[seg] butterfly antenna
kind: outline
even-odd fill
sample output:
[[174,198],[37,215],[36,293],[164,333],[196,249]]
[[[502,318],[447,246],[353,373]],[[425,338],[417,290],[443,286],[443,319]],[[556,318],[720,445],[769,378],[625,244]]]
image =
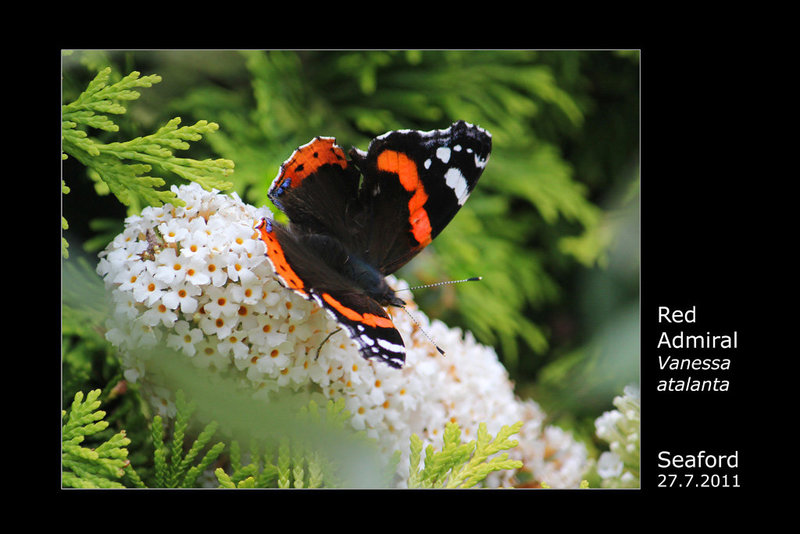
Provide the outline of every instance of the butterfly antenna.
[[445,285],[454,284],[463,282],[478,281],[482,280],[482,277],[473,277],[465,279],[459,280],[446,281],[406,288],[396,289],[395,292],[400,291],[407,291],[428,288],[440,286]]
[[[399,289],[396,289],[395,292],[402,291],[409,291],[418,289],[429,288],[445,285],[454,284],[463,282],[478,281],[482,280],[482,277],[473,277],[465,279],[446,281],[418,286]],[[405,306],[399,306],[405,311],[426,337],[434,346],[440,354],[445,355],[444,351],[422,327],[415,317],[409,312]]]
[[432,338],[422,327],[415,317],[409,312],[405,306],[399,306],[404,310],[425,336],[434,346],[440,354],[445,355],[445,353]]

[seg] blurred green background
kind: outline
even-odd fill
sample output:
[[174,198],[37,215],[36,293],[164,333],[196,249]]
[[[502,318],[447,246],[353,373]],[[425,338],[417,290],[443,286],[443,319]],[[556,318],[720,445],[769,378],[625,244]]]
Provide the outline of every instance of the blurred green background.
[[[66,52],[62,58],[62,103],[74,101],[101,68],[112,66],[112,81],[135,71],[162,76],[162,82],[141,90],[141,98],[129,103],[127,115],[115,118],[121,129],[113,133],[92,130],[89,134],[107,142],[122,141],[152,133],[176,115],[187,125],[202,119],[219,124],[219,130],[178,155],[197,159],[226,158],[234,161],[233,188],[247,203],[270,206],[266,192],[280,165],[295,148],[317,135],[336,136],[339,146],[366,148],[370,138],[397,128],[442,129],[458,118],[480,125],[493,133],[493,155],[474,194],[445,231],[398,275],[413,285],[481,275],[484,281],[416,292],[416,299],[425,314],[472,332],[480,342],[494,346],[522,396],[535,398],[555,422],[590,437],[594,418],[611,407],[611,399],[639,377],[639,51],[218,51],[83,51]],[[71,192],[62,198],[63,216],[69,221],[70,262],[77,262],[79,250],[93,263],[97,254],[120,230],[128,210],[112,196],[99,194],[85,169],[71,157],[63,163],[63,178]],[[109,386],[101,382],[113,372],[113,359],[95,330],[64,320],[64,397],[70,399],[75,390]],[[174,176],[163,175],[168,184],[181,182]]]

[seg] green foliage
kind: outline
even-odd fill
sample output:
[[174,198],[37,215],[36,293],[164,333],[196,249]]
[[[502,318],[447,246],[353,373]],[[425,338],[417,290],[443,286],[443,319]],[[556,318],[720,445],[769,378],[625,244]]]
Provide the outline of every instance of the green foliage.
[[[190,488],[200,486],[199,478],[218,460],[227,459],[228,471],[220,467],[214,471],[220,488],[301,488],[348,487],[337,460],[317,445],[291,435],[282,436],[274,445],[264,441],[251,440],[247,454],[243,454],[238,440],[231,440],[228,459],[221,457],[226,444],[220,440],[209,447],[219,427],[217,422],[207,423],[199,433],[191,430],[196,404],[187,402],[182,390],[176,393],[176,415],[168,426],[158,414],[153,418],[151,432],[153,448],[149,463],[153,466],[152,475],[143,480],[131,464],[127,447],[132,443],[123,430],[92,448],[80,446],[84,438],[97,435],[108,428],[109,422],[105,420],[106,412],[99,410],[101,390],[93,390],[83,400],[83,392],[76,393],[67,421],[63,424],[62,483],[64,487],[87,488],[124,488],[123,479],[128,482],[127,487]],[[332,430],[344,431],[350,416],[343,399],[328,402],[324,411],[313,401],[301,411],[300,420],[314,424],[323,434]],[[396,455],[386,468],[383,487],[388,485],[400,456]],[[359,433],[348,432],[361,446],[368,445],[374,448],[374,441]],[[355,462],[345,468],[354,469]],[[62,419],[69,412],[62,411]],[[188,438],[189,433],[197,437]]]
[[[129,462],[127,447],[130,441],[123,430],[93,449],[80,446],[85,438],[107,429],[106,413],[99,410],[101,390],[92,390],[84,401],[82,392],[77,393],[66,422],[62,427],[63,439],[62,461],[63,469],[62,482],[65,487],[90,488],[125,488],[120,481],[125,474],[133,487],[147,487]],[[431,445],[426,449],[425,466],[419,469],[423,442],[414,434],[410,443],[411,450],[409,487],[430,488],[469,488],[481,483],[490,472],[521,467],[521,462],[509,460],[507,453],[497,454],[518,444],[509,437],[518,432],[521,424],[503,427],[494,439],[487,433],[485,424],[480,425],[477,440],[462,444],[459,426],[451,423],[445,428],[443,449],[437,452]],[[305,488],[340,487],[341,481],[337,468],[321,450],[310,447],[299,440],[286,437],[273,446],[251,442],[246,463],[238,441],[232,441],[230,448],[230,474],[220,467],[214,471],[221,488]],[[217,422],[209,423],[187,447],[187,433],[194,407],[179,390],[176,400],[177,410],[170,439],[165,441],[166,426],[160,416],[154,416],[152,428],[154,476],[151,487],[170,488],[189,488],[197,486],[199,476],[219,458],[225,447],[224,443],[218,442],[207,448],[217,430]],[[342,398],[338,402],[329,401],[324,412],[312,401],[300,417],[317,424],[323,423],[342,429],[349,417]],[[388,484],[399,456],[395,454],[394,461],[387,464],[385,475]]]
[[243,464],[239,443],[234,441],[231,446],[231,475],[227,474],[223,468],[217,468],[215,472],[221,488],[323,488],[324,471],[328,469],[320,451],[308,450],[297,444],[292,446],[289,439],[282,439],[276,451],[267,448],[265,452],[256,444],[251,445],[248,463]]
[[165,488],[187,488],[194,487],[198,478],[219,456],[225,447],[224,443],[219,442],[210,447],[199,461],[194,463],[198,456],[205,448],[214,436],[218,425],[214,422],[207,424],[187,450],[184,443],[189,422],[195,407],[191,404],[186,402],[183,392],[178,391],[176,397],[176,404],[177,410],[170,443],[164,442],[164,434],[165,428],[161,417],[156,415],[153,422],[152,433],[154,446],[155,486]]
[[497,453],[518,446],[518,441],[508,439],[522,427],[522,421],[511,426],[503,426],[494,440],[487,432],[485,422],[479,425],[477,440],[462,444],[460,429],[456,423],[447,423],[444,434],[442,451],[436,451],[431,444],[425,449],[425,461],[423,469],[419,468],[422,450],[422,441],[415,433],[411,438],[410,474],[409,488],[470,488],[480,483],[493,471],[522,468],[522,462],[508,459],[508,453]]
[[118,381],[119,364],[110,345],[103,336],[102,323],[108,315],[102,282],[89,264],[87,259],[78,253],[62,263],[61,279],[62,283],[61,331],[62,339],[62,381],[63,403],[69,403],[77,392],[113,386]]
[[[178,127],[182,119],[174,117],[152,134],[122,142],[105,143],[87,133],[88,128],[108,132],[119,132],[119,126],[108,116],[126,114],[126,103],[139,98],[138,88],[148,88],[162,80],[158,75],[140,77],[140,73],[135,71],[114,83],[110,83],[111,67],[103,68],[75,100],[62,106],[62,159],[69,155],[89,169],[89,176],[97,182],[97,190],[102,193],[110,191],[124,205],[135,208],[151,205],[158,206],[164,203],[181,204],[172,191],[157,189],[166,183],[164,179],[150,174],[156,168],[184,179],[197,182],[205,188],[229,189],[232,184],[224,179],[232,172],[233,162],[223,159],[197,161],[193,159],[175,157],[174,151],[189,149],[189,141],[199,141],[203,136],[216,131],[219,125],[201,119],[191,126]],[[66,255],[66,242],[64,241],[61,252]],[[66,229],[67,222],[62,216],[62,228]],[[62,193],[70,191],[62,185]]]
[[[280,470],[272,461],[271,455],[262,453],[257,444],[253,444],[249,452],[250,456],[250,462],[246,464],[242,463],[241,451],[238,441],[232,441],[230,449],[230,462],[233,473],[229,475],[223,468],[216,468],[215,474],[221,488],[265,488],[274,487]],[[283,458],[279,458],[279,463],[283,463]]]
[[[355,464],[342,465],[334,454],[319,445],[325,445],[325,440],[305,440],[300,434],[280,436],[274,443],[251,441],[247,454],[248,461],[244,463],[240,443],[234,439],[231,444],[229,474],[224,468],[216,468],[215,473],[221,488],[326,488],[346,487],[350,474],[341,472],[345,469],[352,469]],[[345,426],[351,415],[345,408],[344,398],[334,401],[328,400],[323,411],[313,399],[299,411],[299,421],[310,424],[316,434],[323,437],[334,432],[348,432],[351,445],[374,448],[374,441],[367,438],[363,432],[354,433]],[[396,455],[386,467],[382,486],[388,486],[400,455]]]
[[[419,469],[423,441],[413,434],[410,441],[410,470],[409,488],[469,488],[480,484],[491,472],[522,467],[522,462],[508,459],[508,454],[500,452],[517,446],[517,442],[508,438],[520,430],[521,422],[511,426],[504,426],[494,439],[487,433],[485,424],[480,424],[477,440],[462,444],[459,425],[451,423],[446,426],[442,451],[436,451],[431,445],[426,449],[425,466]],[[339,467],[327,457],[324,450],[314,449],[296,439],[281,438],[274,447],[262,447],[253,441],[248,450],[248,462],[242,462],[243,455],[238,442],[232,442],[230,458],[231,474],[220,468],[214,470],[221,488],[303,488],[342,487],[337,471]],[[342,430],[350,415],[344,408],[344,399],[328,401],[324,413],[313,400],[303,415],[305,420],[332,425]],[[385,468],[385,482],[388,487],[400,456],[398,451]],[[362,432],[360,439],[367,439]]]
[[104,420],[106,413],[98,409],[101,403],[98,399],[101,393],[100,389],[90,391],[85,400],[82,392],[76,393],[69,412],[62,410],[62,483],[63,487],[86,488],[121,488],[125,486],[119,481],[127,472],[133,481],[139,480],[127,459],[128,453],[127,446],[130,442],[123,431],[115,434],[95,447],[89,448],[81,445],[86,438],[100,433],[108,427],[109,423]]
[[[312,449],[297,439],[285,437],[280,438],[277,446],[261,446],[253,440],[250,447],[248,464],[243,463],[239,442],[234,440],[231,445],[231,475],[219,467],[215,472],[221,488],[322,488],[325,479],[333,479],[331,467],[323,457],[321,451]],[[342,427],[344,422],[350,415],[344,408],[344,403],[329,402],[327,406],[327,414],[329,422]],[[310,414],[317,423],[321,420],[317,404],[312,401],[304,412],[307,418]]]

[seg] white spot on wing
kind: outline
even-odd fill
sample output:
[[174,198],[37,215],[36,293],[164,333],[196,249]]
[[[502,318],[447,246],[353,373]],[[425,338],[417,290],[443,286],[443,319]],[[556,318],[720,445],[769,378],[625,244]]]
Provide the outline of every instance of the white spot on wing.
[[391,343],[383,339],[378,339],[377,341],[380,346],[385,349],[392,352],[400,353],[404,353],[404,347],[396,344]]
[[451,152],[450,148],[446,147],[439,147],[436,151],[436,157],[444,163],[446,164],[450,161]]
[[447,186],[453,190],[458,200],[459,205],[463,205],[466,201],[469,195],[468,186],[467,182],[462,173],[456,168],[450,167],[444,176]]

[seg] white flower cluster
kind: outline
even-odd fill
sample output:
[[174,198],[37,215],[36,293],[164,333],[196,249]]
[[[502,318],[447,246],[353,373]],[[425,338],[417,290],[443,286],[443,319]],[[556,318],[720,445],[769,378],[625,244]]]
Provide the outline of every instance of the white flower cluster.
[[605,412],[595,421],[596,433],[598,437],[609,443],[609,451],[603,452],[597,460],[597,473],[602,479],[603,487],[639,487],[638,471],[640,459],[640,399],[638,387],[630,385],[624,388],[623,395],[615,397],[613,403],[617,409]]
[[[353,427],[376,439],[385,453],[401,450],[400,475],[407,476],[410,435],[414,433],[439,448],[446,422],[458,422],[465,440],[475,439],[478,425],[483,421],[494,436],[502,425],[525,422],[511,456],[523,461],[528,472],[551,487],[576,487],[587,465],[586,450],[566,433],[543,426],[544,415],[533,401],[522,402],[514,396],[513,385],[492,348],[478,344],[470,334],[427,319],[403,293],[419,326],[401,310],[389,309],[407,347],[406,365],[400,370],[361,357],[356,346],[342,330],[323,342],[338,326],[319,306],[280,286],[265,255],[265,245],[257,238],[252,225],[270,211],[245,205],[237,196],[208,192],[194,184],[172,188],[186,206],[149,207],[125,221],[125,229],[101,254],[97,271],[104,279],[113,304],[106,337],[119,349],[127,380],[140,383],[155,407],[166,417],[175,414],[171,393],[158,384],[148,382],[146,348],[162,343],[183,353],[193,363],[212,372],[233,373],[253,388],[254,396],[268,401],[270,392],[288,388],[312,388],[331,400],[344,397]],[[442,357],[419,329],[421,325],[447,353]],[[489,480],[497,485],[510,483],[508,475]],[[403,287],[392,277],[391,286]]]

